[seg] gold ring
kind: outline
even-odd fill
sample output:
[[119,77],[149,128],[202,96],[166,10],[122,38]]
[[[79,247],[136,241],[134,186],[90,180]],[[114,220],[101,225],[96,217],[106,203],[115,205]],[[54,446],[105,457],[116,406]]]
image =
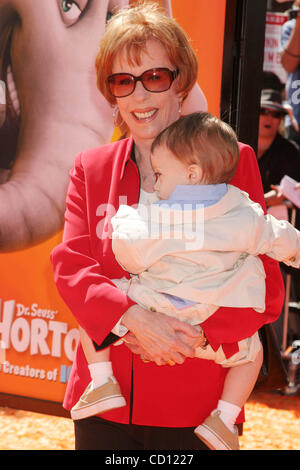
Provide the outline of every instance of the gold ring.
[[169,360],[167,363],[168,365],[173,366],[175,365],[175,362],[173,360]]

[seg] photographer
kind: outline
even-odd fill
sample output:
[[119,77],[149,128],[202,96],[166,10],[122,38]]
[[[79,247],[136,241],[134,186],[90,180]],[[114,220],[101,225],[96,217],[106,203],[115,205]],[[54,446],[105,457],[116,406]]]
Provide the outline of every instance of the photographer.
[[[292,107],[294,116],[298,124],[300,124],[300,10],[300,0],[294,0],[293,7],[288,13],[289,19],[282,27],[281,40],[281,61],[282,65],[288,74],[286,85],[286,93],[288,102]],[[297,126],[293,126],[288,116],[285,121],[286,127],[287,137],[295,141],[300,145],[300,134],[299,129],[296,129]]]

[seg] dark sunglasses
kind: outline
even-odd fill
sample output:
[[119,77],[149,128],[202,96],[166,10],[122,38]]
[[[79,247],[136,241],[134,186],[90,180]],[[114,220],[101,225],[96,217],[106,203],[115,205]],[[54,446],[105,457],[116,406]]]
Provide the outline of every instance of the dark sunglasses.
[[261,108],[260,111],[260,115],[266,116],[270,116],[274,118],[278,119],[283,117],[285,113],[284,113],[280,111],[273,111],[265,108]]
[[134,92],[137,82],[140,81],[146,90],[153,93],[158,93],[166,91],[171,87],[172,83],[178,75],[180,71],[176,70],[172,71],[167,68],[154,68],[147,70],[137,77],[129,73],[117,73],[108,76],[107,80],[111,94],[117,98],[128,96]]

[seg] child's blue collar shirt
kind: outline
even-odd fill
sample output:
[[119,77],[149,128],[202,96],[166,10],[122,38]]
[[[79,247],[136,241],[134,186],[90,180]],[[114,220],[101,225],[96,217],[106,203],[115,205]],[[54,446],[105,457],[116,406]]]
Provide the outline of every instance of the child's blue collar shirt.
[[169,206],[174,206],[175,204],[183,209],[195,209],[199,206],[206,207],[210,206],[218,202],[227,192],[227,183],[222,183],[220,184],[196,185],[177,185],[168,200],[161,200],[154,204]]

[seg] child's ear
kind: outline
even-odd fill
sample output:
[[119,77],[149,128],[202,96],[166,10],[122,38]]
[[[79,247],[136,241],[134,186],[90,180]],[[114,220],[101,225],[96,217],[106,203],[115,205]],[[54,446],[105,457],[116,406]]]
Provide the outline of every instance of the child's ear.
[[191,164],[188,169],[189,173],[189,179],[191,184],[199,184],[202,178],[202,170],[200,166],[196,164]]

